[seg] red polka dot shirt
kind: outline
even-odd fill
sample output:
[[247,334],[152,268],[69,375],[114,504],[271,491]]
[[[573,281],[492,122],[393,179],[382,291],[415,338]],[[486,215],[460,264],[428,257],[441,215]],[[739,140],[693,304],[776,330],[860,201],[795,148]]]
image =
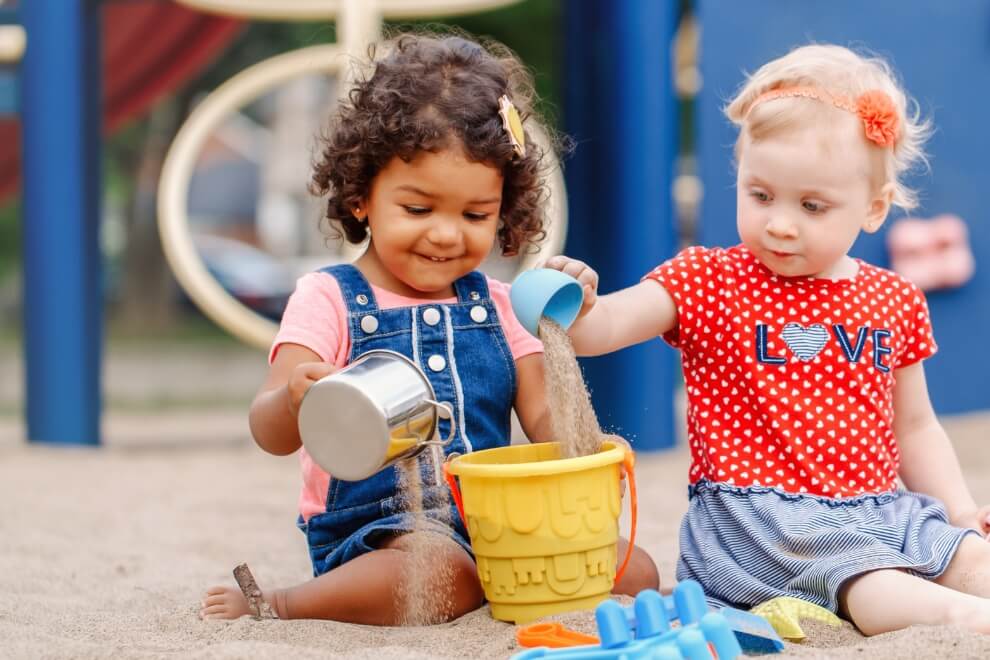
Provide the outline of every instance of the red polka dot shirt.
[[754,485],[775,487],[787,492],[844,497],[895,490],[899,456],[893,430],[893,391],[895,371],[933,355],[936,350],[925,298],[918,288],[895,273],[857,260],[859,272],[851,279],[784,278],[770,271],[742,245],[731,248],[688,248],[644,277],[658,281],[676,301],[679,324],[663,338],[681,351],[688,405],[687,422],[692,459],[690,483],[705,479],[744,487]]

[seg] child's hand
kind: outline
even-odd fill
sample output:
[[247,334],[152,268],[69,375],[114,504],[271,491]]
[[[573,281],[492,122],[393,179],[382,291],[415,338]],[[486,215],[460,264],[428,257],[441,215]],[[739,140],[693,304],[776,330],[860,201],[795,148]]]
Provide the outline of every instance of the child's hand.
[[584,289],[584,300],[578,318],[582,317],[593,307],[597,300],[597,289],[599,277],[596,272],[583,262],[561,255],[549,258],[545,263],[544,267],[561,271],[577,279]]
[[977,510],[975,513],[961,516],[956,520],[952,521],[954,525],[959,527],[976,529],[983,535],[985,539],[990,540],[990,505],[986,505]]
[[990,504],[982,507],[977,511],[976,518],[977,529],[983,534],[985,539],[990,540]]
[[287,384],[289,399],[289,409],[294,418],[298,416],[299,406],[305,394],[313,383],[338,370],[333,364],[322,362],[305,362],[297,365],[293,370]]

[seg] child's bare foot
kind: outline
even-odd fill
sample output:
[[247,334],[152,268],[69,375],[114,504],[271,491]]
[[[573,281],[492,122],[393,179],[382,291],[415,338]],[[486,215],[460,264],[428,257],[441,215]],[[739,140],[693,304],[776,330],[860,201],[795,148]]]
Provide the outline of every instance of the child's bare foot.
[[239,588],[233,588],[222,586],[213,586],[208,589],[202,600],[202,606],[200,613],[200,619],[235,619],[252,613],[247,600]]

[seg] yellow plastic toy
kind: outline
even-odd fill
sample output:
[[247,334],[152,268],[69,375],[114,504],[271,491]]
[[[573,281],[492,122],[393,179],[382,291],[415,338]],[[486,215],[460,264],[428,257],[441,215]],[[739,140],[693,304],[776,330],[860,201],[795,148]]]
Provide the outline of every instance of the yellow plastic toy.
[[760,604],[750,610],[754,614],[762,616],[768,620],[774,629],[781,637],[790,641],[802,641],[806,636],[800,625],[800,620],[809,619],[822,622],[833,627],[841,627],[841,621],[835,614],[824,608],[798,598],[785,596],[775,598]]
[[[633,453],[607,441],[598,454],[562,460],[556,442],[504,447],[459,456],[443,466],[454,499],[467,528],[476,558],[479,576],[494,618],[522,624],[546,615],[593,608],[607,597],[626,566],[634,543],[637,513]],[[620,464],[625,465],[630,487],[632,510],[632,528],[627,555],[616,572],[620,506]]]

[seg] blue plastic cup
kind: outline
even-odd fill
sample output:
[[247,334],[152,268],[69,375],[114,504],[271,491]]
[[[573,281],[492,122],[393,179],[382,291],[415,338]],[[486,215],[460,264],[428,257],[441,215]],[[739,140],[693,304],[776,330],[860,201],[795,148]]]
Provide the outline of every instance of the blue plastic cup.
[[526,271],[517,276],[510,289],[510,298],[513,311],[524,328],[534,336],[539,337],[539,322],[545,315],[566,329],[575,321],[581,309],[584,295],[582,286],[576,279],[558,270],[545,268]]

